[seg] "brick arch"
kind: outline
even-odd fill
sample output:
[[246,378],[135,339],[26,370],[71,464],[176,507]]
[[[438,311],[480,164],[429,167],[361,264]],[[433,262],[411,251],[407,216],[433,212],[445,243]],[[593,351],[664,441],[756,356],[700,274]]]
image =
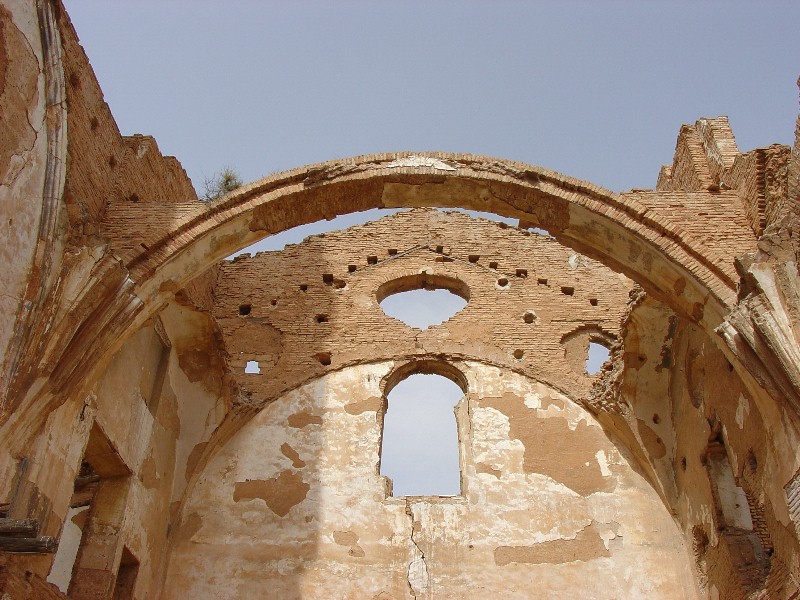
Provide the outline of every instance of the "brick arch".
[[682,315],[700,323],[715,326],[735,300],[734,268],[703,242],[631,197],[618,195],[603,188],[538,167],[513,162],[470,155],[441,153],[424,154],[394,153],[358,157],[299,168],[254,182],[179,220],[170,232],[143,244],[144,250],[127,265],[139,296],[145,303],[162,295],[164,289],[177,289],[215,262],[267,236],[301,225],[343,214],[377,208],[429,206],[473,209],[513,217],[548,230],[558,241],[627,275]]
[[[142,249],[123,266],[111,256],[97,267],[93,285],[82,292],[80,313],[63,320],[52,336],[54,357],[46,374],[29,372],[12,383],[12,397],[18,398],[3,429],[25,422],[30,440],[49,411],[70,398],[86,394],[120,345],[159,311],[182,287],[221,259],[265,237],[299,225],[367,209],[422,206],[453,207],[493,212],[545,228],[560,242],[627,275],[682,316],[692,319],[711,335],[735,301],[734,268],[702,242],[630,196],[623,196],[550,170],[511,161],[464,154],[440,153],[387,153],[326,162],[276,174],[243,187],[170,223],[169,232],[160,232],[138,246]],[[31,392],[36,376],[46,375],[49,385]],[[24,417],[15,409],[27,404]]]

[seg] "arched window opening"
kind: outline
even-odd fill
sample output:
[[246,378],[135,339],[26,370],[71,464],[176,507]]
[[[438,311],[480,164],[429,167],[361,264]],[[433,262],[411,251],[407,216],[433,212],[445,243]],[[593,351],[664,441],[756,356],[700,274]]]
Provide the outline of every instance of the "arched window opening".
[[610,350],[605,346],[596,342],[590,342],[589,344],[585,368],[588,375],[595,375],[600,372],[604,363],[610,358]]
[[462,281],[449,277],[421,273],[416,275],[398,278],[383,284],[376,293],[377,300],[385,314],[401,321],[412,328],[423,329],[438,325],[451,318],[466,306],[469,299],[469,289]]
[[463,395],[463,390],[450,379],[440,375],[416,373],[404,379],[392,387],[388,395],[388,407],[384,417],[380,469],[381,474],[390,478],[393,483],[393,496],[455,496],[461,494],[461,484],[458,434],[454,408]]

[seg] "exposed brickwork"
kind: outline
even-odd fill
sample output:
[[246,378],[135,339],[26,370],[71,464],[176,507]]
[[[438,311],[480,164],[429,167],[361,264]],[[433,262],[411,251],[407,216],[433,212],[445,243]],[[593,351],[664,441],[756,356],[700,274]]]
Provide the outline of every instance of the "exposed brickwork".
[[[213,313],[222,330],[231,368],[240,386],[254,401],[263,402],[327,370],[361,362],[424,354],[476,358],[533,376],[577,398],[586,394],[591,379],[583,374],[589,336],[593,331],[615,338],[631,281],[543,236],[457,213],[418,209],[345,231],[317,236],[282,251],[242,257],[221,264]],[[422,272],[459,279],[469,287],[468,305],[444,324],[421,332],[383,314],[375,296],[380,284]],[[578,331],[584,358],[575,364],[568,363],[563,338]],[[259,360],[261,375],[243,374],[247,360]],[[318,354],[329,354],[331,365],[321,365]],[[246,317],[239,314],[242,305],[247,305]]]

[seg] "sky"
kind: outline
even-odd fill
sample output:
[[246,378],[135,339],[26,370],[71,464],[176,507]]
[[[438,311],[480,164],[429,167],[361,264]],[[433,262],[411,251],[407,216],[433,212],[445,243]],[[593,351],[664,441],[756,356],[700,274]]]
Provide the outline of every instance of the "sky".
[[[467,152],[495,156],[545,167],[618,191],[654,187],[660,166],[671,162],[680,124],[727,114],[741,151],[776,143],[792,144],[798,109],[797,80],[800,68],[800,2],[760,1],[584,1],[533,2],[511,1],[377,1],[295,2],[182,0],[63,0],[122,133],[154,135],[163,154],[178,156],[199,192],[205,179],[227,166],[235,169],[246,182],[301,165],[362,154],[402,150]],[[344,217],[268,240],[261,249],[280,248],[309,234],[377,217],[379,212]]]

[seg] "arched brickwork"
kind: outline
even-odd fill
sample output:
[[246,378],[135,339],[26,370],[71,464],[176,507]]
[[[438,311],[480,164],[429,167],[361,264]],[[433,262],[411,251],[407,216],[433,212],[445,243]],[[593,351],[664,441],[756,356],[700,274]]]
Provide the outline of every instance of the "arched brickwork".
[[[372,208],[431,206],[475,209],[518,218],[528,224],[547,229],[558,241],[627,275],[679,314],[697,323],[711,335],[735,302],[735,270],[730,260],[631,195],[618,195],[597,186],[544,169],[520,163],[465,154],[433,153],[425,154],[389,153],[339,160],[295,169],[259,180],[173,221],[166,232],[138,245],[142,251],[123,266],[110,255],[97,265],[91,283],[78,298],[80,310],[61,321],[51,333],[49,373],[37,373],[48,381],[31,395],[35,380],[31,372],[12,383],[10,397],[18,399],[5,425],[14,427],[23,422],[33,436],[49,412],[66,398],[86,395],[114,352],[192,279],[223,258],[267,236],[306,223]],[[148,216],[137,213],[131,217],[141,224]]]

